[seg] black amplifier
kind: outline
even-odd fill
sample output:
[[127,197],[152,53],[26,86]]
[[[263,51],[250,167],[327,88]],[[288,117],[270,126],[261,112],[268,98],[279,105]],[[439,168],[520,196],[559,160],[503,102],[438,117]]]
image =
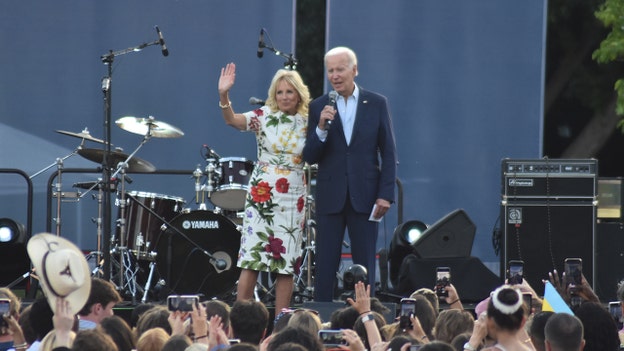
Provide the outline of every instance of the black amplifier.
[[585,201],[592,202],[596,200],[597,190],[597,178],[598,164],[596,159],[502,159],[502,203],[511,202],[538,201],[542,200],[557,201]]

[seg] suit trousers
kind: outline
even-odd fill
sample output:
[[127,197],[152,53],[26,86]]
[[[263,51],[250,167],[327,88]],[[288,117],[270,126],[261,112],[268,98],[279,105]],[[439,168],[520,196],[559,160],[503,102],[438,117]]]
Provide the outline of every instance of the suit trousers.
[[336,276],[341,258],[344,235],[346,228],[350,239],[351,251],[354,264],[359,264],[367,268],[368,274],[368,282],[371,286],[371,296],[374,296],[376,260],[376,245],[378,233],[378,223],[368,220],[370,213],[359,213],[354,210],[348,193],[344,208],[340,213],[317,215],[317,228],[315,258],[315,301],[322,302],[328,302],[333,301]]

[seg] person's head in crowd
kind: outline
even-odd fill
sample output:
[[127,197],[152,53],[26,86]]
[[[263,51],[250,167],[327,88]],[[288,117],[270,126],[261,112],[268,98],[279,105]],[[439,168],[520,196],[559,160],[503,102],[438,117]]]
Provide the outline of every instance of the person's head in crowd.
[[353,329],[355,322],[359,316],[359,314],[357,310],[351,306],[342,308],[333,312],[330,318],[331,329]]
[[454,337],[465,332],[470,332],[473,330],[474,318],[471,312],[465,310],[453,309],[448,309],[440,312],[435,322],[433,332],[435,340],[451,343]]
[[436,293],[432,289],[426,288],[419,288],[410,295],[410,298],[415,298],[416,295],[421,295],[427,298],[428,301],[430,302],[436,313],[436,316],[439,312],[439,298]]
[[305,347],[300,344],[299,344],[292,342],[288,342],[278,346],[278,347],[273,350],[276,351],[308,351]]
[[[362,319],[363,316],[359,316],[356,320],[352,329],[355,331],[362,340],[366,349],[370,350],[373,346],[368,344],[368,335]],[[378,329],[382,328],[386,325],[386,321],[384,317],[379,313],[375,312],[371,312],[374,318],[375,323]]]
[[258,345],[251,344],[251,343],[242,342],[229,346],[231,347],[227,350],[230,351],[258,351]]
[[391,338],[389,341],[386,349],[389,350],[401,350],[401,348],[406,344],[415,345],[419,345],[422,343],[421,342],[407,335],[398,335],[398,336]]
[[110,336],[116,344],[119,351],[130,351],[134,349],[136,345],[136,340],[135,335],[125,320],[118,316],[115,315],[103,318],[98,327],[102,329],[102,331]]
[[169,335],[164,329],[159,327],[155,327],[144,332],[139,338],[137,342],[136,349],[138,351],[161,351],[164,345],[167,341],[169,339]]
[[534,314],[532,318],[527,322],[526,330],[536,350],[537,351],[545,351],[545,327],[546,323],[550,317],[555,313],[551,311],[542,311]]
[[38,339],[36,333],[32,327],[31,318],[31,313],[32,305],[30,305],[22,309],[19,320],[18,322],[22,331],[25,341],[30,345],[39,340],[39,342],[42,338]]
[[430,340],[433,340],[433,336],[432,332],[434,327],[437,314],[426,296],[422,295],[414,295],[415,302],[414,307],[414,316],[417,317],[420,323],[423,330]]
[[219,300],[209,300],[204,303],[206,310],[206,315],[209,320],[213,315],[217,315],[221,317],[222,324],[223,324],[222,328],[227,335],[229,335],[230,321],[230,310],[231,310],[230,306],[223,301]]
[[98,329],[93,329],[89,330],[83,330],[77,333],[71,347],[71,351],[118,351],[117,347],[111,337],[102,331]]
[[319,316],[317,311],[310,310],[306,309],[298,309],[293,311],[292,315],[289,319],[288,326],[297,327],[308,330],[314,335],[317,335],[319,330],[322,328],[322,322]]
[[269,318],[269,312],[265,305],[261,302],[253,300],[239,300],[234,303],[230,312],[230,319],[231,331],[234,338],[238,339],[242,342],[247,342],[258,345],[266,334]]
[[585,344],[584,337],[584,330],[582,322],[575,316],[565,313],[554,313],[548,317],[544,327],[544,345],[543,349],[551,351],[578,351],[583,350]]
[[92,278],[91,283],[91,287],[88,299],[85,305],[78,313],[80,319],[79,324],[80,330],[96,328],[94,327],[99,324],[102,319],[114,315],[113,307],[118,303],[122,301],[122,299],[112,283],[106,280],[98,278]]
[[[19,320],[19,312],[21,308],[21,304],[19,298],[8,288],[0,288],[0,299],[9,299],[9,310],[8,312],[14,319]],[[5,335],[9,334],[8,328],[4,326],[0,328],[0,335]]]
[[160,351],[175,351],[184,350],[193,343],[191,339],[186,335],[173,335],[167,340]]
[[324,347],[318,335],[312,334],[309,330],[288,326],[281,331],[273,335],[267,346],[267,351],[275,351],[280,345],[288,343],[293,343],[301,345],[308,351],[324,351]]
[[585,344],[583,351],[605,351],[618,350],[620,344],[616,322],[608,311],[600,303],[586,301],[577,306],[573,311],[575,316],[579,318],[583,324]]
[[29,323],[35,334],[36,340],[42,340],[54,327],[53,322],[53,318],[54,314],[49,304],[47,299],[44,297],[40,297],[35,300],[30,306],[30,312]]
[[[371,306],[371,310],[372,312],[376,312],[382,315],[382,316],[385,315],[390,312],[390,309],[383,304],[379,299],[375,297],[371,297],[370,300]],[[390,321],[386,321],[387,324]],[[349,307],[353,308],[352,306]]]
[[469,341],[472,334],[472,330],[471,332],[468,332],[460,334],[454,337],[450,344],[452,345],[455,350],[462,351],[464,350],[464,345]]
[[150,303],[143,303],[145,304],[140,304],[134,307],[131,313],[130,320],[130,327],[132,328],[136,328],[139,318],[147,311],[151,309],[157,305]]
[[488,329],[490,336],[495,337],[495,335],[491,335],[492,330],[493,332],[501,331],[514,332],[523,327],[526,319],[525,314],[525,306],[520,291],[509,286],[501,286],[492,293],[487,309],[488,323]]
[[448,343],[440,341],[435,340],[420,347],[419,351],[455,351],[455,349]]
[[172,330],[168,319],[170,314],[166,307],[158,305],[152,308],[143,313],[137,322],[136,333],[137,338],[139,338],[148,330],[159,327],[166,331],[166,333],[171,334]]
[[280,331],[285,328],[288,324],[293,314],[293,310],[289,309],[283,309],[276,317],[274,321],[272,332],[272,333],[276,333]]

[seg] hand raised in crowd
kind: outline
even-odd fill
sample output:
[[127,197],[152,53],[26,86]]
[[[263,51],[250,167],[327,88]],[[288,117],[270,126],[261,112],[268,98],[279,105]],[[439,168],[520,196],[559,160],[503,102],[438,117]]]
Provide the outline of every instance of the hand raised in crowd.
[[342,329],[343,336],[343,340],[345,340],[348,345],[341,345],[338,347],[345,350],[356,351],[365,351],[365,347],[364,344],[357,333],[351,329]]
[[576,294],[577,294],[586,301],[600,302],[599,298],[595,293],[583,274],[581,276],[581,284],[575,288],[576,290]]
[[451,308],[456,309],[463,310],[463,306],[461,302],[460,298],[456,289],[453,284],[448,284],[445,289],[448,293],[448,297],[445,297],[445,302],[450,305],[448,306]]
[[171,326],[172,331],[171,335],[188,335],[188,331],[185,325],[185,321],[190,314],[187,312],[175,311],[171,311],[168,318],[169,325]]
[[363,282],[360,281],[355,284],[355,295],[356,299],[354,301],[351,297],[347,298],[347,302],[353,307],[354,307],[359,314],[362,314],[371,311],[370,294],[370,285],[365,286]]
[[217,345],[225,345],[229,346],[229,342],[228,338],[223,329],[223,325],[221,316],[217,315],[213,315],[210,319],[208,324],[209,328],[208,333],[208,349],[210,350],[214,349]]
[[479,349],[488,333],[487,326],[487,313],[483,311],[479,316],[474,322],[473,331],[471,335],[468,343],[475,349]]
[[208,344],[208,323],[206,315],[205,306],[201,303],[197,305],[193,304],[193,310],[190,312],[194,337],[196,342],[201,343]]
[[56,307],[53,319],[53,323],[56,336],[53,347],[71,347],[71,333],[75,321],[73,312],[71,309],[69,302],[60,297],[56,299]]
[[[23,349],[26,349],[26,343],[24,335],[21,327],[16,319],[11,315],[6,316],[1,316],[6,322],[8,326],[8,331],[13,337],[13,345],[24,345]],[[15,346],[16,350],[19,347]]]
[[410,318],[412,326],[412,328],[407,330],[407,333],[413,338],[419,341],[424,344],[429,342],[428,336],[427,335],[424,331],[418,317],[414,315],[411,315]]

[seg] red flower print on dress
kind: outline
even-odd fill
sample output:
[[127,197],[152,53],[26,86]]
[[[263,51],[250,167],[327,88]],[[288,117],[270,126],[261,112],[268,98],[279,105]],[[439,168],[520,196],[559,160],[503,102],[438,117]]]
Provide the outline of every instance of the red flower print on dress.
[[275,187],[276,191],[280,193],[287,193],[289,188],[289,183],[287,179],[285,178],[279,178],[276,182]]
[[255,116],[253,117],[251,117],[249,123],[249,130],[258,131],[260,128],[260,123],[259,119]]
[[254,202],[259,203],[263,203],[269,201],[271,198],[271,193],[272,187],[269,186],[268,182],[264,181],[260,181],[256,186],[252,186],[251,193]]
[[279,260],[281,257],[281,253],[286,253],[286,249],[283,245],[283,240],[275,237],[271,235],[267,238],[269,243],[265,245],[265,250],[267,253],[271,253],[273,257],[273,259]]
[[305,204],[304,197],[302,196],[298,198],[297,205],[297,210],[298,212],[302,212],[303,209]]

